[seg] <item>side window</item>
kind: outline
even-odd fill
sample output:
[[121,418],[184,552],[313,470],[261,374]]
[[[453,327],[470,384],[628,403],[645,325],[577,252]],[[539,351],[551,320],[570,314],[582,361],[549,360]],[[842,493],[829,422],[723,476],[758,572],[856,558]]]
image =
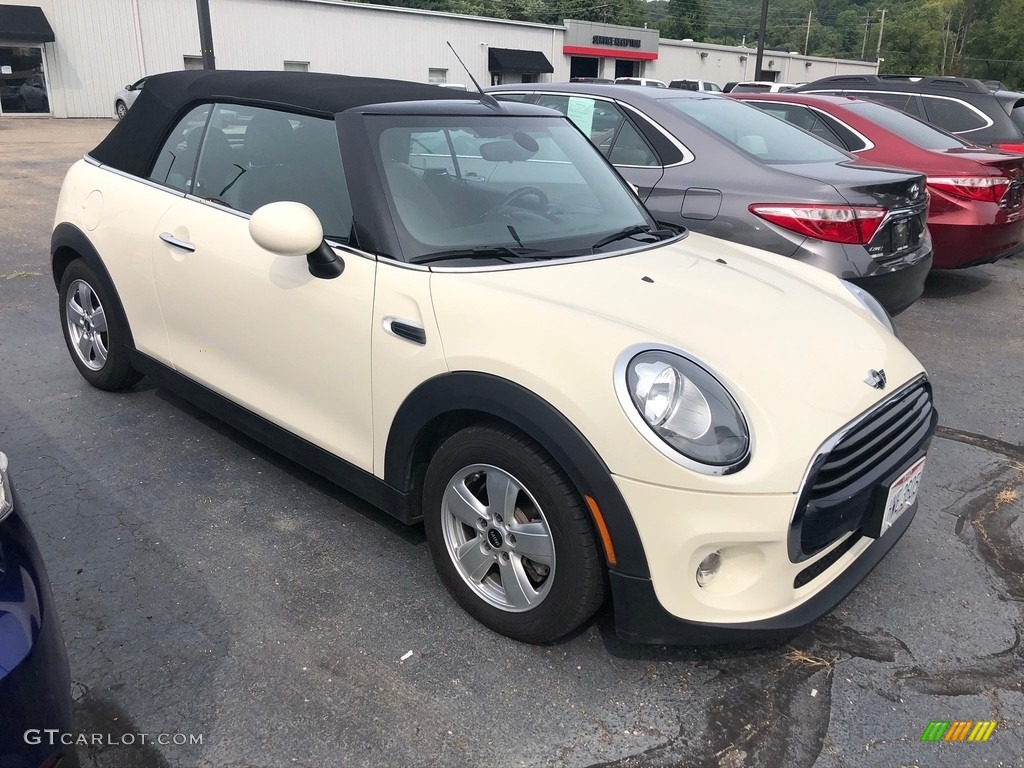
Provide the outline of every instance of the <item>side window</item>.
[[149,175],[149,179],[184,192],[190,192],[192,187],[192,179],[204,130],[210,111],[210,105],[201,105],[188,113],[175,127],[166,140]]
[[913,94],[881,92],[857,92],[852,95],[889,106],[916,117],[923,117],[919,103],[919,98]]
[[352,223],[351,203],[345,178],[336,126],[333,120],[248,106],[218,105],[211,118],[199,161],[194,188],[195,195],[250,213],[271,202],[286,201],[301,202],[311,208],[321,221],[325,236],[340,242],[348,242]]
[[967,105],[955,100],[924,96],[922,99],[930,122],[952,133],[962,133],[987,127],[990,123]]
[[610,102],[579,96],[541,95],[538,104],[559,110],[571,120],[614,165],[653,166],[659,165],[658,158],[634,126],[625,117],[619,108]]
[[622,125],[615,138],[608,156],[611,163],[617,165],[650,167],[659,165],[658,159],[633,125],[627,119]]
[[818,118],[838,137],[841,147],[851,152],[857,152],[865,149],[869,146],[863,139],[846,126],[829,115],[823,114],[817,114]]

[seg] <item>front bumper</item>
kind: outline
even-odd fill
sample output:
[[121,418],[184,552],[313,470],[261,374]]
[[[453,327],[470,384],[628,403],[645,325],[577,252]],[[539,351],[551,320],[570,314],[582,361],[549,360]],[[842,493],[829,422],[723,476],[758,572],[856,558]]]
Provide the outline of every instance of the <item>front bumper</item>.
[[13,493],[15,511],[0,523],[0,655],[0,766],[7,768],[37,768],[61,753],[60,768],[75,768],[79,765],[74,747],[53,748],[45,738],[40,744],[26,743],[25,732],[56,729],[62,733],[72,733],[72,716],[69,666],[47,576],[33,538],[23,519],[19,516],[17,494]]
[[862,539],[822,576],[834,570],[836,574],[828,584],[810,598],[783,612],[761,619],[723,623],[685,619],[672,614],[664,608],[657,596],[651,579],[631,577],[612,572],[610,580],[614,602],[616,631],[622,639],[637,643],[703,645],[736,643],[753,644],[783,640],[805,629],[835,608],[875,567],[909,528],[918,507],[916,502],[879,539]]
[[[828,439],[812,462],[799,494],[700,493],[614,477],[636,524],[650,567],[650,579],[611,573],[617,630],[621,637],[636,642],[694,644],[763,641],[795,633],[834,608],[876,565],[906,530],[916,512],[916,502],[876,539],[891,484],[925,454],[938,420],[924,376],[902,387]],[[698,566],[710,553],[719,551],[721,564],[716,577],[702,586],[697,581]]]

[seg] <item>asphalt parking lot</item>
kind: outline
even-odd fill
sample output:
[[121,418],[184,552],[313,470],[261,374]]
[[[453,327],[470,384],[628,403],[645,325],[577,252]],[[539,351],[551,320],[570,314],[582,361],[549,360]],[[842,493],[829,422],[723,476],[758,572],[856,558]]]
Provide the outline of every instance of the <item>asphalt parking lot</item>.
[[[703,649],[629,645],[617,639],[607,612],[557,646],[525,646],[495,635],[457,608],[435,575],[421,529],[406,527],[147,382],[118,395],[89,388],[70,363],[60,330],[47,250],[56,200],[64,170],[109,131],[110,121],[0,120],[0,443],[48,566],[71,662],[78,732],[105,735],[104,743],[79,750],[84,766],[108,768],[277,768],[323,766],[589,766],[713,768],[923,768],[1024,765],[1024,259],[930,277],[924,298],[896,320],[902,337],[930,371],[941,419],[928,461],[917,518],[902,541],[838,610],[787,644],[751,649]],[[932,720],[997,720],[997,728],[985,743],[926,743],[919,737]],[[185,744],[122,744],[121,734],[184,734]]]

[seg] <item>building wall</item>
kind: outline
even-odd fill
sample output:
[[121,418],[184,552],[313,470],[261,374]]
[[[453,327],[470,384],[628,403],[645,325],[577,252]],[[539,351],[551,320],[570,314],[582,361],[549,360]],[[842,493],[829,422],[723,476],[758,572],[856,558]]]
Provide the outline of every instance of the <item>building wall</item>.
[[[540,76],[542,81],[566,82],[570,69],[565,28],[330,0],[209,0],[218,68],[282,70],[285,62],[308,62],[309,71],[388,77],[427,82],[430,68],[446,68],[448,82],[470,85],[467,75],[445,43],[450,40],[482,86],[490,83],[487,52],[490,47],[541,51],[553,65],[554,73]],[[110,117],[115,91],[145,75],[184,68],[184,56],[200,56],[196,0],[0,0],[0,4],[29,4],[41,7],[54,30],[56,42],[44,45],[52,110],[56,117]],[[679,77],[709,79],[722,84],[731,80],[753,79],[754,50],[661,39],[656,60],[643,62],[642,74],[667,81]],[[779,71],[779,81],[799,82],[839,73],[875,73],[876,64],[765,52],[765,67]],[[575,22],[569,25],[589,32],[643,39],[645,49],[657,43],[657,31]],[[602,62],[604,76],[614,71],[614,57]],[[505,82],[519,79],[513,74]]]
[[[647,75],[667,82],[673,79],[697,79],[710,80],[722,85],[730,81],[755,80],[756,50],[736,47],[667,40],[662,39],[660,44],[658,60],[647,65]],[[780,82],[799,83],[839,74],[877,74],[877,64],[873,62],[831,59],[765,50],[763,56],[763,69],[771,70],[779,73],[776,79]]]
[[[109,116],[112,112],[112,97],[115,91],[137,78],[139,70],[136,33],[132,0],[0,0],[0,4],[33,5],[42,8],[54,32],[55,42],[44,44],[45,68],[49,86],[51,108],[55,116]],[[191,11],[195,14],[194,2]]]

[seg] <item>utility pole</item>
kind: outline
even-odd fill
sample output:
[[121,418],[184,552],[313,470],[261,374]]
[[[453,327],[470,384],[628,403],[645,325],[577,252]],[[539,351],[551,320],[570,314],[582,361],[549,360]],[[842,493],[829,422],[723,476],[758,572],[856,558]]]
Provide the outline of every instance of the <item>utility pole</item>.
[[759,31],[758,44],[756,56],[754,80],[761,80],[761,72],[765,43],[767,20],[769,0],[762,0],[762,4]]
[[216,70],[209,0],[197,0],[197,5],[201,50],[204,70]]
[[940,75],[945,76],[946,57],[947,53],[948,39],[951,26],[951,11],[946,16],[946,22],[943,37],[943,47]]
[[880,58],[881,48],[884,29],[885,18],[887,10],[883,8],[881,12],[880,26],[876,51],[876,63]]
[[811,24],[812,15],[812,11],[809,11],[808,14],[807,29],[805,39],[804,55],[806,56],[808,52],[810,30]]
[[870,22],[871,14],[867,14],[866,16],[864,33],[863,37],[862,48],[861,60],[865,60],[866,50],[866,43],[868,32]]

